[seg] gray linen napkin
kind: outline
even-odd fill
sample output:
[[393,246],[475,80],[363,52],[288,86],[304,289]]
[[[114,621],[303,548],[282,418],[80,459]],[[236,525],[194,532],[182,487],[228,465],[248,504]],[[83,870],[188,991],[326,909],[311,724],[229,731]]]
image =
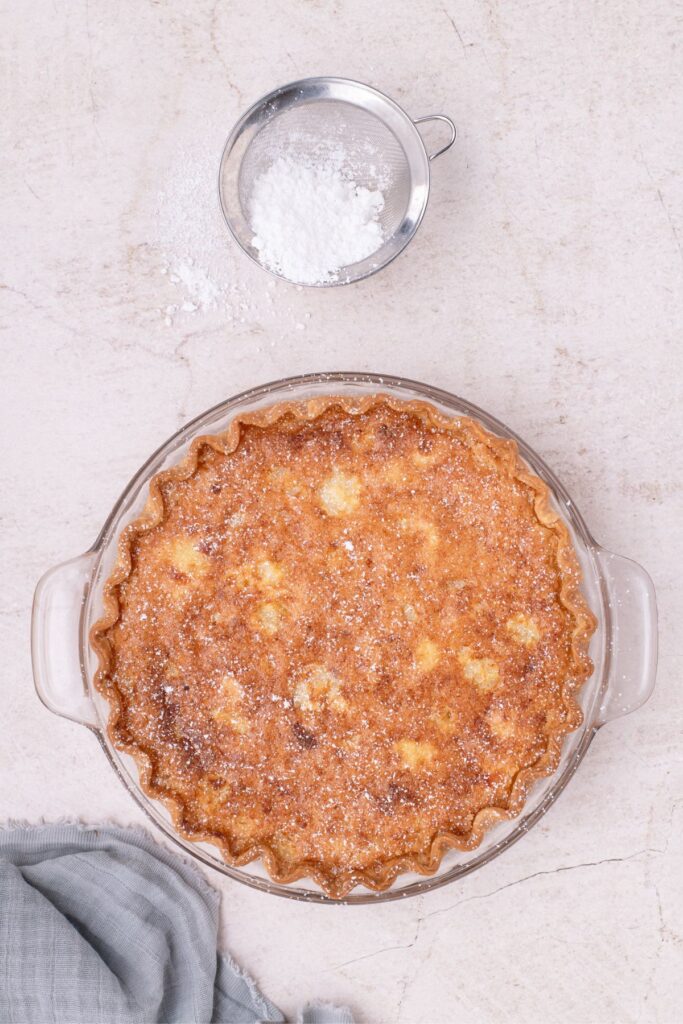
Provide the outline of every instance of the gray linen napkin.
[[[5,1024],[151,1024],[156,1021],[165,1024],[248,1024],[285,1021],[280,1012],[230,958],[216,953],[219,897],[194,866],[169,853],[140,830],[67,824],[0,829],[0,1020]],[[309,1004],[298,1018],[305,1024],[354,1024],[349,1010],[324,1004]]]

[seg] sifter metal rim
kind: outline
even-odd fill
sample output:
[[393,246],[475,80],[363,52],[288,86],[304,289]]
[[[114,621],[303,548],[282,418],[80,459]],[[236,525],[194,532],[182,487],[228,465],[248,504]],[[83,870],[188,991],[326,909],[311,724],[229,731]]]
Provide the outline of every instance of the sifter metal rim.
[[[323,288],[350,284],[369,278],[394,261],[405,249],[419,228],[427,208],[431,187],[430,163],[449,149],[455,142],[457,132],[454,122],[445,114],[430,114],[413,119],[395,100],[374,87],[356,80],[335,76],[318,76],[296,80],[278,87],[262,96],[243,113],[230,132],[223,147],[218,174],[218,197],[222,213],[230,234],[244,254],[263,271],[273,277],[298,287]],[[371,113],[386,124],[371,102],[390,108],[398,117],[410,138],[418,144],[425,159],[424,178],[417,186],[411,181],[411,195],[420,187],[424,192],[420,208],[412,220],[406,224],[405,220],[377,252],[387,249],[386,257],[378,260],[356,276],[348,276],[314,284],[296,282],[282,274],[263,265],[237,234],[223,190],[223,171],[233,149],[245,129],[259,113],[289,97],[288,102],[282,106],[282,112],[302,101],[334,99],[352,102],[333,95],[335,86],[340,89],[349,88],[362,98],[365,93],[367,103],[354,101],[354,105]],[[446,143],[432,153],[428,152],[417,125],[430,121],[440,121],[449,127],[449,137]],[[389,244],[397,238],[401,244]],[[366,264],[372,256],[360,262]]]

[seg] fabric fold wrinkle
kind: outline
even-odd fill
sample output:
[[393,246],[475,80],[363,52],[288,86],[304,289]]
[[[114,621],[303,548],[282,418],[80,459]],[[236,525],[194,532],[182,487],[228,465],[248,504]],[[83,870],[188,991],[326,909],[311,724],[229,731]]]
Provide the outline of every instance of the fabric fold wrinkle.
[[[255,1024],[259,1022],[284,1022],[284,1016],[232,959],[217,952],[219,897],[195,867],[157,844],[142,830],[109,826],[102,828],[69,823],[34,827],[23,826],[0,828],[0,1019],[7,1024],[44,1024],[50,1022],[77,1024],[153,1024]],[[299,1019],[314,1024],[353,1024],[350,1010],[314,1002],[303,1009]]]

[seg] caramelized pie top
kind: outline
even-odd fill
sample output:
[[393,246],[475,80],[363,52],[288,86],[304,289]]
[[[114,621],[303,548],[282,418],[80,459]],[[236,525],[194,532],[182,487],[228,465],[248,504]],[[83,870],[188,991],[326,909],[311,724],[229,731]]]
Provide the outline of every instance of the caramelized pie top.
[[487,827],[520,811],[531,782],[556,768],[562,737],[582,721],[573,695],[592,671],[586,647],[595,623],[580,594],[578,567],[566,528],[549,506],[547,487],[519,461],[514,444],[494,437],[468,418],[448,419],[423,402],[400,402],[382,395],[359,400],[331,398],[279,405],[238,418],[224,435],[196,439],[184,463],[153,478],[145,512],[121,534],[118,564],[105,587],[105,613],[91,635],[101,663],[96,685],[111,703],[110,734],[114,744],[137,758],[144,790],[168,803],[180,834],[217,843],[228,863],[243,864],[259,855],[278,882],[311,875],[330,896],[341,897],[357,883],[384,889],[404,870],[433,873],[446,849],[476,847]]

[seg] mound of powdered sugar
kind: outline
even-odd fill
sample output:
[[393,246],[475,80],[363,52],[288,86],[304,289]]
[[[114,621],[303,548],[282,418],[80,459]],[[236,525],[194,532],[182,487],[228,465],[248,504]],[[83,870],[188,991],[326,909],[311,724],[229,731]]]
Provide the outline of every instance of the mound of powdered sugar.
[[371,190],[358,184],[344,173],[344,153],[337,152],[333,158],[318,159],[285,153],[277,157],[268,168],[255,178],[250,200],[250,221],[254,236],[252,241],[262,265],[300,284],[321,284],[338,280],[340,270],[371,255],[379,249],[384,239],[378,217],[384,206],[384,194],[379,190]]

